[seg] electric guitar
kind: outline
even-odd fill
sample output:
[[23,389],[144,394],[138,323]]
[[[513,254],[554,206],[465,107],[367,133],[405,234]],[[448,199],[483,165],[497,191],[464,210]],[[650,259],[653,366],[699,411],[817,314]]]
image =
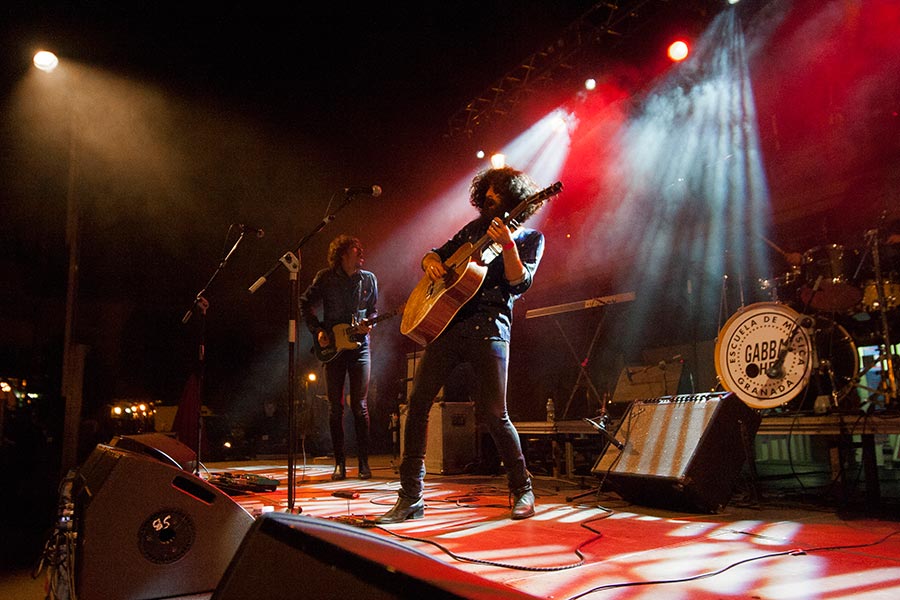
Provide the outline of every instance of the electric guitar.
[[[441,334],[462,306],[472,298],[482,285],[490,262],[500,254],[501,250],[487,234],[474,243],[468,242],[459,247],[448,260],[443,263],[447,273],[443,279],[434,282],[427,274],[423,277],[408,298],[401,325],[401,333],[423,345],[427,345]],[[502,221],[513,230],[520,224],[516,221],[531,205],[540,204],[562,192],[562,182],[557,182],[521,201]]]
[[[333,325],[330,337],[331,341],[328,346],[322,347],[315,338],[312,349],[318,360],[324,363],[330,362],[346,349],[357,349],[363,344],[354,338],[360,331],[360,323],[345,324],[347,323]],[[402,304],[400,307],[390,312],[381,314],[367,322],[369,326],[373,326],[377,323],[394,317],[403,312],[404,308]]]

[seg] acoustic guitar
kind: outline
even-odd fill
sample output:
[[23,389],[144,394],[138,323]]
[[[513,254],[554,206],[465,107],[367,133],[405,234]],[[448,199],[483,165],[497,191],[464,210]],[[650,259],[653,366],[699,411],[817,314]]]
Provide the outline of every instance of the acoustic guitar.
[[[422,345],[426,345],[438,337],[444,330],[463,305],[475,295],[482,285],[490,262],[502,253],[502,249],[486,234],[475,243],[467,242],[461,246],[443,263],[447,273],[441,280],[432,281],[427,274],[421,279],[408,298],[401,324],[401,333]],[[512,230],[520,224],[517,220],[531,206],[543,203],[562,191],[562,182],[557,182],[523,200],[502,220]]]
[[[333,325],[330,337],[332,343],[322,348],[314,338],[312,350],[320,362],[327,363],[333,360],[342,352],[349,349],[358,349],[362,343],[356,340],[355,336],[360,333],[360,325],[356,323],[349,324],[348,323]],[[380,315],[368,321],[369,326],[373,326],[377,323],[394,317],[403,312],[404,308],[402,305],[394,310]]]

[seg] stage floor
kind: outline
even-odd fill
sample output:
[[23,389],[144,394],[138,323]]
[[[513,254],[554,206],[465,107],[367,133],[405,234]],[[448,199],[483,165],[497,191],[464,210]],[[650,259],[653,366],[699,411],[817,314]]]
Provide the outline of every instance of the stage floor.
[[[798,502],[795,495],[784,491],[797,483],[761,476],[754,486],[743,480],[731,502],[718,514],[696,514],[635,506],[606,491],[601,494],[582,487],[598,482],[589,476],[579,482],[536,476],[537,514],[529,520],[509,520],[509,500],[503,476],[427,476],[425,519],[375,528],[370,520],[386,511],[395,501],[398,482],[392,457],[373,457],[373,479],[356,480],[356,468],[349,468],[346,481],[331,482],[332,466],[323,459],[296,466],[295,510],[303,515],[340,521],[401,543],[459,569],[538,598],[741,598],[892,599],[900,596],[900,517],[891,506],[882,506],[881,514],[851,513],[831,507]],[[279,480],[275,492],[238,494],[232,498],[253,515],[288,511],[286,460],[277,459],[207,464],[208,473],[255,474]],[[42,599],[42,581],[27,583],[22,576],[15,589],[11,580],[0,586],[0,596]],[[291,597],[272,580],[266,598]]]
[[[578,500],[572,498],[589,491],[568,480],[536,478],[537,514],[529,520],[511,521],[504,476],[428,476],[425,519],[382,527],[370,527],[370,519],[386,511],[395,500],[398,483],[391,458],[375,461],[374,478],[365,482],[354,478],[355,468],[346,481],[330,481],[331,465],[300,465],[297,472],[295,507],[305,515],[365,526],[371,532],[404,542],[449,564],[539,598],[723,598],[896,598],[900,593],[900,522],[881,517],[839,515],[835,508],[802,506],[788,500],[777,478],[771,483],[759,479],[748,497],[739,493],[719,514],[679,513],[631,505],[611,493],[588,493]],[[287,511],[287,485],[279,485],[275,492],[235,497],[249,512]],[[282,464],[245,463],[209,466],[211,472],[225,468],[243,470],[287,482],[287,468]],[[354,499],[335,497],[335,492],[349,492]]]

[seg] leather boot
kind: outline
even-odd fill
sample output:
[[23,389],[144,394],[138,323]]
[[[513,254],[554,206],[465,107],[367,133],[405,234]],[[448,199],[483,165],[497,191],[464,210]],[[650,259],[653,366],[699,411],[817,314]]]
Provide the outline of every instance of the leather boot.
[[361,455],[358,460],[358,478],[362,480],[367,480],[372,477],[372,473],[368,463],[368,457]]
[[342,480],[346,479],[346,467],[344,461],[336,462],[331,478],[334,481]]
[[529,518],[535,514],[535,497],[532,489],[530,487],[514,492],[514,499],[511,514],[511,519],[516,520]]
[[424,498],[412,499],[400,496],[393,507],[386,513],[375,519],[376,524],[388,524],[399,523],[409,519],[420,519],[424,517]]

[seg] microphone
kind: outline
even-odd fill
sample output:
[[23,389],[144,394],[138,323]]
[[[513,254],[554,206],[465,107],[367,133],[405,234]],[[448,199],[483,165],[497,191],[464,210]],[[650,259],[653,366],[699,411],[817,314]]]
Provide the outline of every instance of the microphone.
[[258,239],[264,237],[265,233],[263,229],[255,227],[251,225],[241,224],[236,224],[235,227],[242,233],[246,233],[255,234]]
[[377,197],[381,195],[382,191],[381,187],[377,185],[374,185],[369,187],[361,186],[344,188],[344,191],[347,196],[360,195],[369,195],[373,197]]
[[605,424],[605,417],[603,417],[599,423],[589,418],[583,418],[583,420],[592,426],[598,431],[615,447],[620,450],[624,450],[626,444],[620,441],[607,430]]

